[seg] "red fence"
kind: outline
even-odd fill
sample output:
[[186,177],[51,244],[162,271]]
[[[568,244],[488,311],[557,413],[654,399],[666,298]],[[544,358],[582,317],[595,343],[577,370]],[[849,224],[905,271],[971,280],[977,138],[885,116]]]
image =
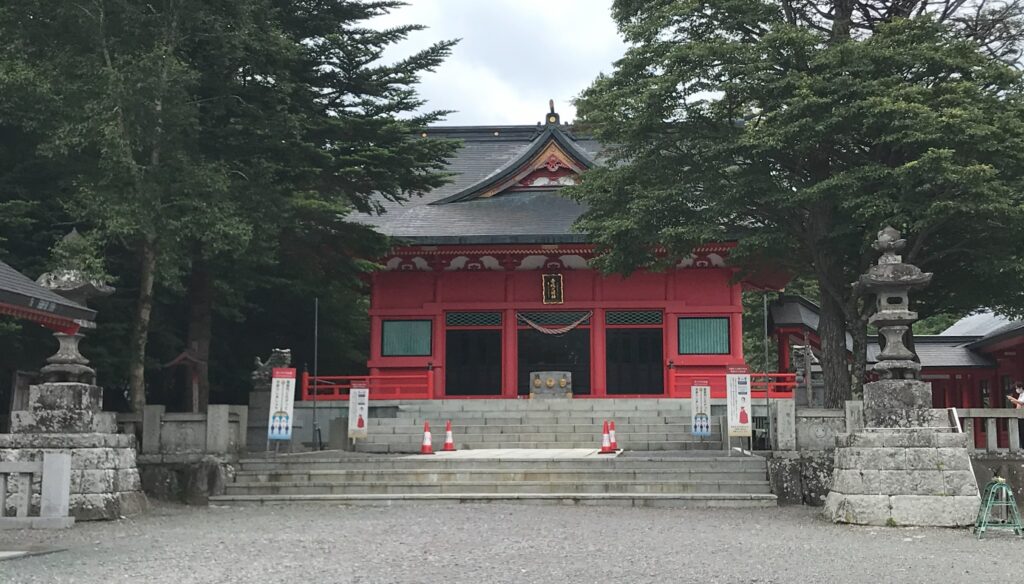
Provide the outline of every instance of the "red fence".
[[[370,389],[370,398],[375,400],[418,399],[431,399],[434,395],[434,375],[432,371],[398,374],[381,374],[362,376],[312,376],[304,372],[301,381],[302,401],[311,401],[315,398],[323,401],[347,400],[353,383],[363,384]],[[722,373],[703,375],[673,369],[670,373],[668,390],[665,394],[640,396],[618,395],[608,397],[658,397],[689,398],[692,385],[710,385],[712,399],[724,399],[726,395],[726,374]],[[797,382],[794,373],[750,373],[752,398],[791,399]]]
[[302,400],[307,401],[318,400],[347,400],[354,381],[370,389],[370,399],[430,399],[433,394],[433,372],[425,372],[397,375],[383,374],[364,376],[312,376],[304,372],[302,376]]
[[[727,398],[726,379],[726,374],[699,374],[684,370],[673,370],[670,375],[670,383],[668,397],[685,398],[691,397],[691,387],[695,385],[711,386],[711,399],[723,399]],[[796,385],[796,373],[751,373],[751,398],[792,399]]]

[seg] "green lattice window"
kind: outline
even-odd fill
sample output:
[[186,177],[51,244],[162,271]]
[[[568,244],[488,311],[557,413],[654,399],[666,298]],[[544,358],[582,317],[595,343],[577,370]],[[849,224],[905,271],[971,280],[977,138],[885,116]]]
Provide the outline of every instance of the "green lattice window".
[[606,324],[611,325],[660,325],[663,321],[663,317],[661,311],[608,311],[606,314]]
[[730,353],[729,332],[729,319],[725,317],[716,317],[700,318],[684,317],[679,319],[679,354],[686,355],[717,355]]
[[500,312],[450,312],[446,314],[446,325],[450,327],[467,326],[501,326],[502,320],[502,316]]
[[[546,326],[569,325],[584,317],[588,313],[585,311],[545,311],[541,312],[524,312],[519,315],[537,324]],[[589,324],[591,319],[587,318],[582,324]]]
[[382,324],[382,356],[431,356],[431,346],[432,324],[430,320],[385,320]]

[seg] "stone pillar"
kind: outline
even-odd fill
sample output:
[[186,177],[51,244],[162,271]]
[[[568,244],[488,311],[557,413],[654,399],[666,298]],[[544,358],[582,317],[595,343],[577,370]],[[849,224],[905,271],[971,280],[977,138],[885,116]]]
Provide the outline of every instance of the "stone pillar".
[[793,399],[782,399],[780,400],[772,400],[771,407],[771,415],[774,420],[772,428],[772,451],[793,451],[797,450],[796,433],[796,405]]

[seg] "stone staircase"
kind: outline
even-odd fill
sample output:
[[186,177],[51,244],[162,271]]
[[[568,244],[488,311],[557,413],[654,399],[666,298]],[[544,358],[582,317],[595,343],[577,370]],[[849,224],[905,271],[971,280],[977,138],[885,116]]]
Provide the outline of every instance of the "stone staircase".
[[595,448],[600,445],[603,420],[616,421],[617,440],[621,448],[636,451],[699,450],[723,450],[718,418],[713,419],[710,438],[692,436],[689,400],[657,399],[448,400],[396,402],[388,406],[375,406],[371,413],[368,439],[356,441],[356,451],[372,453],[418,453],[422,443],[424,422],[430,422],[434,448],[439,449],[443,443],[445,422],[451,419],[455,445],[460,449]]
[[489,458],[460,458],[453,456],[381,456],[336,452],[325,452],[243,460],[224,495],[210,498],[211,504],[283,504],[301,502],[329,502],[347,504],[387,504],[404,501],[500,502],[539,502],[651,506],[726,507],[776,506],[776,497],[770,493],[765,460],[760,457],[721,453],[678,454],[671,456],[644,455],[602,457],[590,451],[535,451],[539,456],[517,458],[515,454]]

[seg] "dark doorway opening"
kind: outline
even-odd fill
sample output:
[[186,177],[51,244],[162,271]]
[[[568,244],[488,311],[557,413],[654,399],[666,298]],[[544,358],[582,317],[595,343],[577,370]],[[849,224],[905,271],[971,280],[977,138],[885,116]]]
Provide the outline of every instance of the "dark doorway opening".
[[445,395],[461,396],[484,395],[501,395],[501,330],[447,330],[446,335],[445,380]]
[[542,371],[567,371],[572,374],[573,395],[588,395],[591,391],[590,368],[590,329],[577,328],[561,335],[547,335],[532,329],[518,330],[518,395],[528,395],[530,391],[529,383],[531,372]]
[[606,332],[607,366],[607,393],[613,395],[646,394],[664,394],[663,355],[663,329],[620,329],[610,328]]

